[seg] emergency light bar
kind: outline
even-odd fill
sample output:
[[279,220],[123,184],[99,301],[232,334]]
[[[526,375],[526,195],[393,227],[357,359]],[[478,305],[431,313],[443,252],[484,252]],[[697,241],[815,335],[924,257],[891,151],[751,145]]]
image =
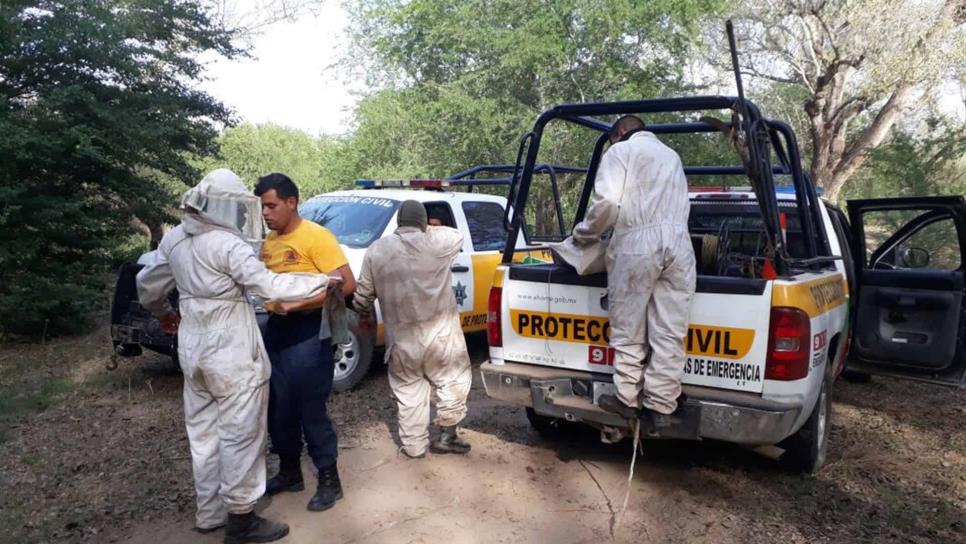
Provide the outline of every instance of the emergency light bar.
[[[688,193],[697,193],[701,194],[708,193],[707,198],[727,198],[726,193],[751,193],[753,189],[749,186],[742,186],[724,187],[720,185],[704,186],[698,186],[688,185]],[[795,194],[795,188],[791,185],[782,185],[774,187],[777,194]],[[821,196],[823,192],[821,188],[817,186],[816,190],[818,195]],[[721,196],[714,196],[719,193]]]
[[376,188],[440,188],[449,187],[451,184],[450,180],[436,179],[411,179],[407,180],[401,179],[393,180],[357,180],[356,185],[360,187],[369,189]]
[[510,178],[484,178],[480,179],[414,179],[406,180],[402,179],[390,180],[358,180],[355,182],[356,186],[366,189],[397,188],[430,189],[441,189],[449,187],[477,186],[486,185],[509,185],[511,181]]

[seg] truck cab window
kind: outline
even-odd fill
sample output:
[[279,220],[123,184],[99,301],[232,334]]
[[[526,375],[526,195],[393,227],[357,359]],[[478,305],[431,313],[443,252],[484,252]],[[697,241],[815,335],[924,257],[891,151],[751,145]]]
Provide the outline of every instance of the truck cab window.
[[956,223],[952,216],[934,210],[920,209],[878,210],[866,212],[863,217],[863,223],[867,266],[872,269],[901,270],[915,269],[941,271],[953,271],[961,269],[962,259]]
[[432,225],[444,226],[453,228],[457,228],[454,216],[449,204],[442,202],[428,202],[423,204],[426,209],[429,222]]
[[503,224],[504,210],[499,204],[491,202],[464,202],[462,206],[467,221],[474,250],[479,251],[498,251],[503,249],[506,243],[507,234]]

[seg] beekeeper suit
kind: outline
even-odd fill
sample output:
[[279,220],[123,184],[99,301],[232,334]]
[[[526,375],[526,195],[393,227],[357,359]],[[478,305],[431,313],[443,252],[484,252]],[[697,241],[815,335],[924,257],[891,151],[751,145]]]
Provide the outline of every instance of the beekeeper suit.
[[367,251],[356,287],[353,305],[362,315],[373,314],[373,299],[380,300],[386,336],[386,358],[389,368],[389,380],[398,408],[399,435],[404,454],[414,458],[424,456],[429,442],[430,396],[433,385],[438,396],[436,424],[441,428],[440,436],[429,448],[435,453],[467,453],[471,447],[458,436],[457,427],[466,415],[466,400],[471,384],[470,361],[460,323],[458,308],[452,288],[451,265],[464,243],[459,230],[441,226],[427,227],[427,215],[422,203],[410,200],[401,205],[397,220],[399,226],[393,235],[376,241]]
[[268,271],[249,243],[263,235],[259,200],[250,194],[240,179],[228,169],[217,169],[186,193],[181,204],[185,213],[181,224],[162,238],[155,262],[145,267],[136,277],[140,303],[156,315],[169,320],[173,312],[167,298],[176,286],[179,296],[178,356],[184,376],[183,393],[186,425],[190,444],[197,497],[196,528],[204,532],[228,524],[225,542],[267,541],[283,537],[288,527],[261,519],[252,512],[256,501],[264,493],[266,473],[264,452],[266,446],[269,361],[246,292],[277,301],[300,300],[324,291],[328,280],[325,275],[278,275]]
[[684,339],[687,333],[689,309],[696,283],[695,260],[688,230],[689,202],[687,183],[679,156],[652,133],[645,131],[643,122],[635,116],[625,116],[615,123],[611,136],[612,145],[601,160],[595,182],[593,197],[583,221],[574,228],[573,237],[576,244],[590,244],[610,227],[614,228],[606,253],[608,280],[608,310],[611,330],[610,343],[615,350],[615,384],[620,405],[613,409],[613,397],[600,400],[601,407],[626,414],[625,408],[645,408],[650,415],[658,417],[676,410],[686,358]]

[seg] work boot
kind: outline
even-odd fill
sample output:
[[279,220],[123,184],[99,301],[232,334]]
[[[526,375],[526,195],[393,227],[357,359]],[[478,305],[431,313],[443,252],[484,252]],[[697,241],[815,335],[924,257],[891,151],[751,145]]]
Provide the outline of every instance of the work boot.
[[414,455],[407,451],[405,447],[400,447],[398,451],[403,453],[407,458],[412,459],[422,459],[426,457],[426,452],[424,451],[418,455]]
[[287,467],[282,469],[273,477],[268,480],[266,484],[266,495],[275,495],[282,492],[296,492],[303,491],[305,487],[301,469],[300,467],[294,469]]
[[458,427],[454,425],[449,427],[443,426],[438,439],[430,445],[430,449],[433,453],[442,454],[448,453],[465,454],[470,451],[471,445],[463,440],[459,435],[457,431]]
[[646,407],[642,407],[639,412],[640,423],[642,432],[647,435],[657,435],[663,430],[671,426],[671,416],[657,412]]
[[195,532],[204,535],[212,533],[221,529],[226,526],[227,522],[220,523],[222,524],[211,527],[204,528],[196,526],[191,529]]
[[640,413],[638,409],[629,406],[623,403],[616,395],[602,394],[599,398],[598,403],[599,407],[605,411],[615,414],[629,421],[640,417]]
[[334,506],[335,502],[343,497],[343,492],[336,464],[330,467],[319,471],[318,484],[316,493],[308,503],[307,508],[310,511],[324,511],[329,509]]
[[278,540],[286,536],[289,531],[288,525],[268,520],[260,517],[253,512],[243,514],[229,514],[224,540],[224,544],[266,543]]

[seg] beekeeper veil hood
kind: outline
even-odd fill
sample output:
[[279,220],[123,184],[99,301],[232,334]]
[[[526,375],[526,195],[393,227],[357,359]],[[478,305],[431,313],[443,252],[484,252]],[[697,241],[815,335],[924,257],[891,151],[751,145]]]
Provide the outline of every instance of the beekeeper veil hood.
[[230,230],[249,240],[261,240],[264,236],[264,228],[260,213],[260,200],[251,194],[240,178],[229,169],[216,169],[205,176],[200,183],[186,192],[182,200],[182,210],[197,217],[200,221]]

